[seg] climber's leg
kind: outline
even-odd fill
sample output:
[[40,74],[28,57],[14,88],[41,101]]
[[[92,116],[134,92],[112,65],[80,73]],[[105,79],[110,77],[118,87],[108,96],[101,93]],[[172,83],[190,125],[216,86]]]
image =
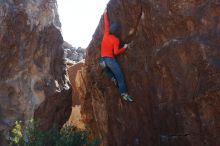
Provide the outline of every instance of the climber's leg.
[[127,93],[127,88],[125,83],[124,76],[119,65],[116,60],[116,59],[108,57],[105,57],[104,59],[107,66],[113,73],[118,82],[119,89],[121,94],[126,93]]
[[110,79],[114,78],[114,74],[113,73],[109,68],[110,67],[105,67],[104,70],[108,78]]
[[114,85],[118,87],[118,84],[116,79],[112,71],[107,67],[105,67],[104,70],[106,74],[110,81],[111,80],[114,84]]

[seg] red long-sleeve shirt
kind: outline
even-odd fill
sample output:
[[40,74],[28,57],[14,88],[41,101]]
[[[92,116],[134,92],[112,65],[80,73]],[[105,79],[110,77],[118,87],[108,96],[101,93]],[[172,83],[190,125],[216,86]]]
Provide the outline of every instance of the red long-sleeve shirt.
[[116,36],[109,34],[109,23],[107,13],[104,13],[104,34],[103,39],[101,45],[101,56],[104,57],[110,57],[114,58],[115,55],[118,55],[124,52],[125,50],[125,48],[120,48],[119,50],[119,46],[120,42],[118,38]]

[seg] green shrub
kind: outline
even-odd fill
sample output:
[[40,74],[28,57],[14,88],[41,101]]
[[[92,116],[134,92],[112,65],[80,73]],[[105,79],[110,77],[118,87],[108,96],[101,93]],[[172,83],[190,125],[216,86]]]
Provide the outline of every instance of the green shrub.
[[36,122],[31,121],[29,125],[25,129],[26,132],[25,137],[22,133],[23,128],[22,127],[22,123],[17,121],[16,121],[15,125],[12,129],[12,137],[10,137],[10,145],[13,146],[99,146],[100,144],[100,140],[96,139],[91,142],[89,142],[88,138],[90,134],[89,130],[88,129],[84,130],[77,129],[76,127],[72,126],[69,125],[64,127],[60,130],[55,126],[47,131],[45,131],[39,130],[39,124]]

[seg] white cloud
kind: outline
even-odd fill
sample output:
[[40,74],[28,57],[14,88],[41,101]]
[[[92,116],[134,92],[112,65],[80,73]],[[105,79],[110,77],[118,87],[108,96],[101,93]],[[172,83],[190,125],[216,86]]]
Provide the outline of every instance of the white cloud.
[[76,47],[87,47],[92,38],[92,36],[96,28],[105,8],[107,3],[110,0],[57,0],[58,4],[58,8],[59,12],[60,20],[62,24],[62,31],[65,42],[66,41]]

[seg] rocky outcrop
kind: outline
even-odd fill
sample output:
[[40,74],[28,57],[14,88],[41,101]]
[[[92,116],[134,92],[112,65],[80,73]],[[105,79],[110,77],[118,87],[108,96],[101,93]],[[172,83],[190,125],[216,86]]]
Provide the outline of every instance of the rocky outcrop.
[[82,94],[83,93],[79,92],[82,84],[82,77],[81,73],[83,68],[85,64],[84,60],[82,60],[76,64],[69,67],[68,69],[68,73],[70,81],[72,86],[72,90],[74,91],[72,95],[72,112],[70,117],[67,123],[68,124],[73,125],[80,129],[84,129],[85,127],[84,123],[82,119],[81,110],[81,104],[82,99],[80,99],[80,94]]
[[85,59],[86,52],[85,49],[84,49],[80,47],[76,48],[77,47],[74,47],[68,43],[66,42],[63,43],[64,51],[64,57],[66,61],[67,65],[73,65],[82,60]]
[[81,61],[77,63],[78,64],[73,65],[68,68],[68,75],[72,86],[72,90],[76,92],[73,92],[72,97],[72,106],[79,105],[81,105],[79,97],[80,97],[79,94],[81,94],[77,91],[79,91],[77,86],[79,81],[81,80],[79,79],[80,73],[82,69],[83,68],[85,63],[84,64],[84,60]]
[[118,90],[113,84],[109,82],[98,65],[97,60],[100,54],[99,46],[103,35],[103,20],[101,19],[100,23],[87,50],[86,65],[81,74],[81,88],[78,88],[83,104],[82,109],[84,121],[92,127],[94,136],[100,136],[103,140],[103,145],[107,146],[135,146],[135,145],[148,146],[216,146],[220,145],[220,74],[220,42],[220,3],[216,0],[184,0],[160,0],[156,1],[148,0],[111,0],[108,5],[108,12],[111,23],[115,21],[121,22],[123,30],[121,40],[126,43],[129,43],[129,49],[123,54],[117,58],[120,63],[125,74],[129,92],[136,100],[132,103],[128,103],[121,100]]
[[21,0],[1,0],[0,3],[0,70],[0,145],[3,146],[7,145],[6,142],[10,134],[9,130],[13,125],[16,120],[20,120],[25,123],[35,115],[35,119],[40,119],[44,124],[46,118],[48,123],[44,127],[48,128],[54,124],[62,125],[69,117],[71,110],[71,90],[69,87],[66,76],[66,66],[63,59],[64,51],[62,46],[63,40],[60,30],[60,24],[57,12],[56,0],[37,0],[33,1]]

